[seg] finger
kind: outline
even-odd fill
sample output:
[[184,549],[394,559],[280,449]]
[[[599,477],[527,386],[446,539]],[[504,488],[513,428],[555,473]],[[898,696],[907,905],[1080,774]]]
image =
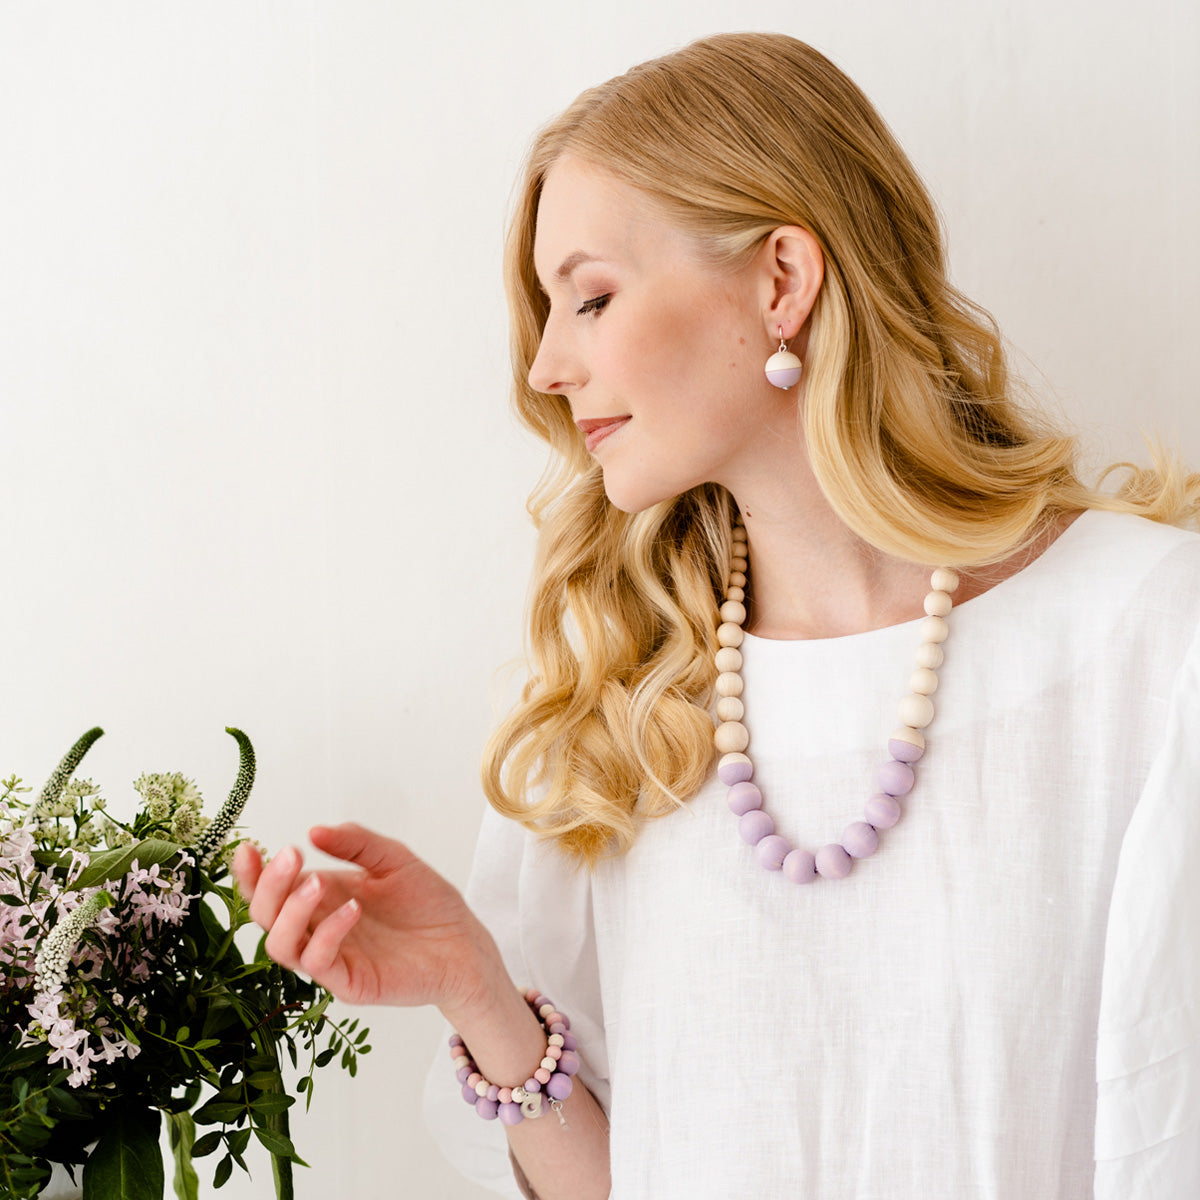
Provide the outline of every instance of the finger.
[[236,850],[233,863],[233,873],[239,890],[243,898],[248,902],[252,899],[262,868],[261,856],[253,844],[247,841],[241,843]]
[[342,941],[361,916],[361,906],[357,900],[351,899],[328,915],[313,931],[301,956],[300,963],[302,969],[315,980],[327,985],[331,983],[330,972],[340,952]]
[[265,942],[266,950],[277,963],[294,970],[299,967],[302,955],[309,941],[309,928],[324,889],[320,877],[314,873],[290,893],[271,926]]
[[415,861],[415,856],[402,843],[386,837],[355,823],[344,823],[337,826],[315,826],[310,831],[310,839],[316,848],[339,859],[354,863],[373,875],[382,875],[401,868]]
[[250,916],[265,929],[270,929],[294,888],[300,873],[302,858],[295,848],[289,846],[280,852],[260,873],[250,905]]

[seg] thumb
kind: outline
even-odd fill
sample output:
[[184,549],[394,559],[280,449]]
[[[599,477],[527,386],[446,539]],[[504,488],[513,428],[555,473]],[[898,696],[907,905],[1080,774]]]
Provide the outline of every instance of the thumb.
[[356,864],[372,875],[385,875],[403,868],[416,860],[416,856],[400,842],[383,836],[358,824],[350,822],[334,826],[314,826],[308,835],[315,848],[334,857]]

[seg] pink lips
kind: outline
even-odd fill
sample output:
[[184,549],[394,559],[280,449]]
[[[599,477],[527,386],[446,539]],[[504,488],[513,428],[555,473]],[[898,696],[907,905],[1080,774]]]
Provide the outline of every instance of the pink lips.
[[587,451],[592,452],[607,437],[631,419],[629,415],[612,418],[586,419],[577,421],[577,425],[585,435]]

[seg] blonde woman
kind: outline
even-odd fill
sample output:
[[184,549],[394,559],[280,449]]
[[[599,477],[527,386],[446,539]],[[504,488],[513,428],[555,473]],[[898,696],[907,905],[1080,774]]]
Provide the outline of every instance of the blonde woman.
[[556,454],[531,506],[542,537],[531,599],[529,685],[490,745],[483,777],[490,803],[466,900],[398,843],[352,825],[313,831],[313,843],[354,866],[308,874],[291,848],[265,866],[243,846],[237,868],[272,955],[356,1003],[437,1004],[458,1034],[427,1087],[432,1121],[464,1171],[502,1191],[551,1198],[887,1197],[1190,1198],[1200,1194],[1200,870],[1200,537],[1176,527],[1197,514],[1200,483],[1164,455],[1111,495],[1079,480],[1075,443],[1018,402],[991,319],[949,285],[935,209],[900,147],[859,90],[813,48],[781,35],[714,36],[590,90],[539,134],[526,166],[506,252],[517,409]]

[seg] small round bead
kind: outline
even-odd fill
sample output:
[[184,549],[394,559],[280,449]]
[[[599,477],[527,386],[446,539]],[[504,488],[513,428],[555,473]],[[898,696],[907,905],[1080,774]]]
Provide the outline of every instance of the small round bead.
[[755,856],[760,865],[768,870],[780,870],[786,857],[792,848],[782,836],[771,834],[758,841],[754,849]]
[[746,609],[738,600],[728,599],[721,605],[720,614],[723,621],[742,625],[746,619]]
[[731,696],[719,697],[716,707],[716,715],[719,721],[741,721],[744,716],[744,705],[740,698]]
[[489,1086],[486,1093],[486,1098],[494,1101],[498,1101],[501,1088],[495,1084]]
[[456,1079],[460,1084],[465,1085],[473,1069],[469,1066],[462,1066],[456,1072]]
[[812,853],[806,850],[798,848],[793,850],[785,857],[782,867],[783,874],[790,881],[797,884],[804,884],[813,882],[817,876],[815,859]]
[[718,696],[741,696],[744,687],[742,678],[739,673],[731,671],[719,674],[715,684],[715,691]]
[[727,802],[730,809],[735,815],[742,816],[748,812],[762,808],[763,798],[760,789],[754,784],[750,782],[739,782],[730,787],[727,797]]
[[554,1032],[553,1026],[558,1023],[564,1022],[566,1019],[564,1015],[556,1010],[554,1010],[545,1017],[545,1022],[547,1027],[550,1032]]
[[914,656],[915,662],[918,667],[936,670],[944,664],[944,651],[939,644],[932,642],[925,642],[919,647]]
[[924,752],[924,739],[917,730],[910,731],[922,739],[920,746],[907,738],[903,738],[895,733],[888,743],[888,753],[898,761],[909,764],[919,761]]
[[476,1071],[470,1074],[465,1082],[473,1089],[484,1078],[480,1072]]
[[922,641],[938,643],[945,642],[949,634],[949,627],[944,618],[935,616],[927,616],[919,624],[918,633]]
[[898,821],[901,815],[901,806],[896,798],[885,793],[881,793],[871,797],[867,802],[864,811],[865,820],[877,829],[885,829],[893,827]]
[[953,601],[949,593],[939,590],[935,590],[928,593],[924,600],[924,610],[927,615],[946,618],[953,606]]
[[878,772],[877,780],[880,791],[891,796],[900,796],[908,794],[911,790],[915,783],[915,775],[911,766],[899,761],[893,760],[882,765]]
[[878,848],[879,842],[878,833],[873,826],[865,822],[854,822],[844,830],[840,843],[850,856],[857,859],[868,857],[875,853]]
[[733,721],[726,721],[717,726],[714,735],[714,740],[717,750],[722,753],[735,752],[744,752],[749,742],[749,734],[747,728],[742,723]]
[[501,1087],[499,1091],[497,1099],[502,1105],[513,1102],[513,1089],[508,1087]]
[[735,555],[731,557],[730,564],[732,571],[740,573],[744,573],[748,567],[748,560],[746,556],[740,555]]
[[931,585],[934,589],[951,593],[956,590],[960,582],[958,574],[949,568],[938,568],[933,573],[931,579]]
[[840,879],[849,874],[852,866],[852,858],[840,844],[832,843],[820,848],[815,855],[816,869],[822,877],[833,879]]
[[[540,1062],[539,1069],[552,1073],[556,1070],[557,1060],[546,1055]],[[548,1080],[544,1080],[541,1082],[548,1082]]]
[[544,1084],[548,1083],[552,1073],[550,1068],[540,1067],[534,1071],[534,1077],[539,1083]]
[[733,585],[726,589],[726,600],[744,602],[745,596],[744,590],[741,586]]
[[570,1076],[559,1073],[552,1078],[547,1086],[546,1093],[555,1100],[564,1101],[569,1097],[573,1090],[573,1081]]
[[513,1126],[522,1122],[524,1118],[520,1105],[516,1103],[508,1102],[499,1104],[498,1111],[500,1121],[507,1126]]
[[550,1033],[560,1033],[565,1034],[569,1028],[570,1023],[569,1018],[563,1016],[560,1021],[550,1024],[547,1031]]
[[901,701],[898,712],[900,720],[906,725],[916,728],[925,728],[932,722],[934,714],[934,706],[927,696],[911,695]]
[[559,1072],[566,1075],[571,1076],[575,1075],[580,1069],[580,1061],[577,1055],[573,1052],[565,1052],[559,1062]]
[[546,1003],[540,1005],[538,1009],[538,1015],[544,1019],[551,1013],[555,1011],[554,1006],[551,1002],[547,1001]]
[[718,671],[723,673],[730,672],[739,672],[743,665],[743,657],[740,651],[734,647],[722,646],[715,655],[715,665]]
[[453,1059],[453,1064],[456,1069],[468,1066],[472,1061],[469,1056],[460,1054]]
[[523,1087],[524,1091],[529,1094],[540,1092],[541,1088],[541,1082],[534,1076],[532,1076],[525,1081]]
[[497,1118],[498,1114],[498,1105],[496,1101],[483,1098],[479,1098],[476,1103],[475,1108],[479,1116],[486,1120],[493,1120]]
[[717,774],[719,779],[728,786],[749,780],[753,775],[753,766],[748,756],[740,752],[732,752],[723,755],[719,762]]
[[[744,639],[744,633],[741,625],[730,622],[725,622],[718,626],[717,635],[719,644],[725,646],[740,647]],[[926,640],[945,640],[930,638]]]
[[775,828],[773,819],[761,809],[752,809],[739,818],[739,834],[747,844],[756,845],[759,841],[773,833]]
[[739,570],[735,570],[730,573],[729,582],[731,585],[745,587],[747,582],[747,578],[743,571]]
[[565,1041],[564,1035],[558,1034],[551,1034],[548,1038],[548,1045],[553,1046],[561,1047],[564,1045]]
[[745,556],[748,550],[748,541],[744,534],[740,535],[735,533],[731,542],[731,554]]
[[935,692],[938,686],[938,677],[933,670],[926,668],[918,668],[912,674],[910,680],[910,688],[913,693],[923,695],[929,695]]
[[491,1085],[486,1079],[482,1079],[476,1083],[474,1089],[478,1097],[482,1098],[486,1098]]
[[[546,1057],[552,1061],[556,1061],[561,1057],[562,1049],[561,1045],[547,1045]],[[553,1035],[557,1037],[562,1035]]]
[[452,1047],[461,1047],[465,1045],[463,1038],[459,1034],[455,1033],[449,1038],[449,1045]]

